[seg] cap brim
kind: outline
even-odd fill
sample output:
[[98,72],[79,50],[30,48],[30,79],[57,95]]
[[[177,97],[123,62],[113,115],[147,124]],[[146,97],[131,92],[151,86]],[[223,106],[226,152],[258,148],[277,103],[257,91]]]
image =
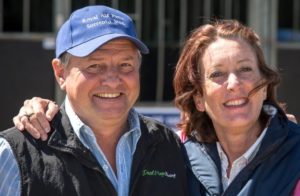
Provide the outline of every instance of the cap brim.
[[86,56],[90,54],[98,48],[105,44],[106,43],[114,39],[121,38],[129,39],[131,41],[135,44],[140,51],[141,53],[145,54],[149,53],[149,50],[146,45],[139,40],[133,37],[122,34],[108,34],[103,36],[95,38],[84,43],[74,47],[66,51],[68,52],[74,56],[81,57],[82,57]]

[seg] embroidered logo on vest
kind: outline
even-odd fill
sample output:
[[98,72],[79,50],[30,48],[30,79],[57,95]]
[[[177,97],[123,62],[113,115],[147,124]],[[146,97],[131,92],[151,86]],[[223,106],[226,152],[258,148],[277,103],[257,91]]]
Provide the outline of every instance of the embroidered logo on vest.
[[176,178],[176,174],[174,173],[170,173],[166,171],[162,171],[156,170],[155,169],[151,170],[144,169],[143,171],[142,169],[142,176],[156,176],[161,177],[174,178],[174,179]]

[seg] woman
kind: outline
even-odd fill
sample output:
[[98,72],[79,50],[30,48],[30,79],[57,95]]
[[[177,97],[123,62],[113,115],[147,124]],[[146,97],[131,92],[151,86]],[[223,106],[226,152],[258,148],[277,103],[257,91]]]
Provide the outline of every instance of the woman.
[[254,31],[233,20],[225,20],[202,26],[194,30],[186,42],[177,65],[174,79],[175,95],[176,93],[175,104],[181,111],[183,115],[179,127],[182,131],[181,136],[187,138],[184,142],[189,160],[189,187],[191,195],[286,195],[297,194],[294,190],[300,178],[300,127],[289,121],[277,102],[275,95],[275,88],[279,81],[279,75],[266,65],[260,45],[258,37]]

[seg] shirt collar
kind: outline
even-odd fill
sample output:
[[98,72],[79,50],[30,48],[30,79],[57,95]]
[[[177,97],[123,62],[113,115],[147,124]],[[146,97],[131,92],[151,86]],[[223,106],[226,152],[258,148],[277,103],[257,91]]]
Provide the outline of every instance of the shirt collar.
[[[89,149],[90,149],[89,145],[85,140],[83,136],[88,135],[96,140],[94,134],[90,128],[82,122],[73,109],[67,96],[66,95],[65,102],[65,110],[68,117],[70,121],[72,127],[75,133],[83,144]],[[129,113],[128,118],[128,124],[129,128],[127,132],[124,134],[131,134],[133,135],[132,144],[134,146],[136,145],[137,141],[140,137],[141,134],[140,123],[137,111],[133,108],[132,108]]]
[[76,114],[73,109],[71,105],[67,96],[66,95],[65,102],[65,110],[68,117],[70,121],[71,125],[73,129],[76,134],[77,136],[78,134],[80,129],[85,125]]

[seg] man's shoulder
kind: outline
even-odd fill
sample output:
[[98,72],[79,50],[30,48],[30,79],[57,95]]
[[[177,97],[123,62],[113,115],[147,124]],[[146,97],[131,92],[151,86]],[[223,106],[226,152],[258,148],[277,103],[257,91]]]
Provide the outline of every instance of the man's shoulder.
[[8,139],[16,137],[22,137],[23,133],[15,127],[10,127],[12,128],[9,128],[0,132],[0,137],[2,137]]
[[[13,150],[12,146],[11,145],[10,140],[5,137],[4,136],[8,134],[10,137],[12,134],[11,132],[14,130],[9,130],[12,128],[0,132],[0,163],[4,164],[4,168],[9,166],[11,163],[12,159],[14,159]],[[7,160],[9,164],[6,163]]]
[[1,143],[6,144],[5,146],[4,144],[4,150],[6,150],[9,148],[14,151],[18,149],[20,149],[25,145],[26,141],[27,140],[25,134],[29,135],[25,129],[25,131],[21,131],[19,130],[15,127],[12,127],[0,132]]
[[39,149],[41,143],[43,143],[44,142],[39,139],[36,139],[32,136],[30,134],[27,130],[22,131],[18,130],[16,127],[12,127],[10,128],[0,132],[0,138],[2,138],[6,140],[9,144],[11,148],[16,150],[18,149],[21,151],[25,149],[23,148],[27,148],[30,146],[36,146],[33,148]]
[[175,131],[171,129],[171,128],[159,121],[150,117],[149,117],[139,114],[140,123],[142,134],[146,135],[150,135],[159,139],[160,138],[164,140],[175,140],[180,142],[180,140],[178,136],[175,132]]
[[143,125],[147,127],[149,130],[150,131],[156,131],[160,130],[158,131],[171,132],[175,132],[172,129],[163,123],[151,117],[145,116],[141,114],[139,114],[139,118],[141,123],[141,129]]
[[8,141],[5,136],[8,134],[11,135],[12,130],[11,132],[8,128],[7,130],[1,131],[0,134],[0,157],[3,153],[4,152],[10,149],[10,145]]

